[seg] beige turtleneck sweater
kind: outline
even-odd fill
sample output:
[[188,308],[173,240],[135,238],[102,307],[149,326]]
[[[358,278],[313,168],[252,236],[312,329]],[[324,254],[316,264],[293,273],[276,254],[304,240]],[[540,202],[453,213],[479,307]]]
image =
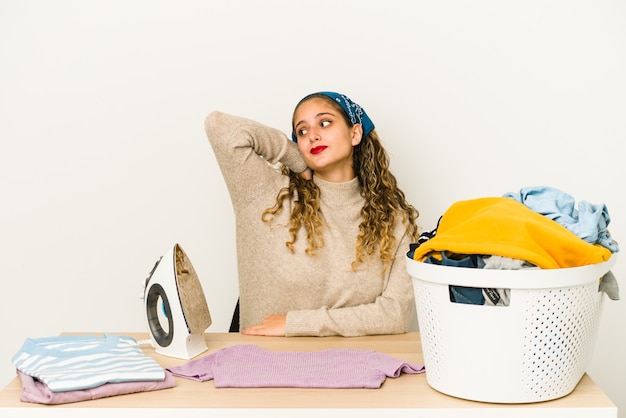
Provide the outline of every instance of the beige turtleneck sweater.
[[351,336],[401,333],[406,332],[415,309],[412,282],[407,272],[404,257],[409,248],[409,239],[402,224],[396,225],[396,236],[399,243],[394,264],[382,275],[383,264],[377,256],[369,258],[354,273],[350,268],[355,256],[355,248],[363,203],[357,179],[342,183],[326,182],[314,176],[313,180],[321,190],[321,210],[324,220],[324,246],[314,257],[303,252],[307,245],[305,233],[302,229],[295,244],[296,254],[290,252],[284,243],[290,239],[287,225],[292,207],[289,201],[271,225],[261,220],[261,211],[274,205],[279,190],[288,185],[289,179],[270,166],[280,163],[297,172],[302,172],[306,167],[297,146],[282,132],[251,120],[214,111],[206,117],[205,128],[230,194],[235,215],[240,301],[240,329],[262,322],[266,315],[287,314],[286,336],[323,336],[336,335]]

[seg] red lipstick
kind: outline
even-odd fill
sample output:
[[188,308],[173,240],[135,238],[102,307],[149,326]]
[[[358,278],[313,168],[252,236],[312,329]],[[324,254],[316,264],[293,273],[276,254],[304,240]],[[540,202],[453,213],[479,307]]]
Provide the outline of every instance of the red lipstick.
[[312,154],[318,154],[324,151],[327,147],[325,146],[319,146],[312,148],[311,151]]

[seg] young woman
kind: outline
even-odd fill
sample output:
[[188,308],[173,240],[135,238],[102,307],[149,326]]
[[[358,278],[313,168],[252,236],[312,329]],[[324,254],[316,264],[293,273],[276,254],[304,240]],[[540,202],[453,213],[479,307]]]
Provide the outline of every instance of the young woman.
[[388,166],[388,157],[368,116],[362,108],[344,95],[332,92],[320,92],[304,97],[294,109],[292,141],[280,131],[245,118],[214,112],[207,117],[205,127],[229,191],[235,213],[240,300],[240,331],[245,334],[284,336],[350,336],[405,333],[415,310],[411,279],[406,270],[404,255],[418,238],[416,209],[407,202]]

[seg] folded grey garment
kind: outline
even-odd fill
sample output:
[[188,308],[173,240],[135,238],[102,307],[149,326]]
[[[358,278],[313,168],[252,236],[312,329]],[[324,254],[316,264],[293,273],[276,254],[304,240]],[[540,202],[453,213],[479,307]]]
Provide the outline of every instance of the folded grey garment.
[[485,263],[484,269],[512,270],[529,269],[539,269],[536,266],[524,260],[507,257],[492,255],[488,256],[484,256],[483,260]]
[[165,370],[165,379],[161,381],[139,381],[115,383],[108,383],[89,389],[60,392],[52,392],[46,384],[32,377],[17,370],[17,374],[21,381],[22,385],[22,391],[20,397],[20,401],[34,403],[53,405],[71,403],[113,396],[171,388],[175,386],[175,377],[169,372]]

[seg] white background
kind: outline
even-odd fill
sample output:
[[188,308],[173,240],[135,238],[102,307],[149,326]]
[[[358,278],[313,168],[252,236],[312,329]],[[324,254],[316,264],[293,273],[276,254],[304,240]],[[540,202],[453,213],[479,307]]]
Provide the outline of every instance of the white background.
[[[275,0],[181,1],[53,1],[0,0],[0,259],[2,342],[0,346],[0,385],[15,377],[10,359],[27,337],[52,336],[64,331],[125,332],[145,330],[140,287],[156,260],[176,242],[186,250],[201,280],[213,318],[209,332],[226,332],[237,296],[233,216],[229,198],[203,129],[203,119],[212,109],[235,113],[289,131],[292,108],[301,97],[315,90],[337,90],[349,95],[369,112],[391,156],[392,168],[409,200],[420,210],[419,225],[432,230],[439,216],[456,200],[503,194],[527,186],[550,185],[591,203],[607,203],[611,217],[610,232],[626,246],[626,213],[624,147],[626,136],[626,2],[614,0],[467,1]],[[624,302],[606,300],[593,362],[587,371],[621,409],[626,408],[626,334]],[[626,260],[619,260],[613,271],[622,284],[626,273]]]

